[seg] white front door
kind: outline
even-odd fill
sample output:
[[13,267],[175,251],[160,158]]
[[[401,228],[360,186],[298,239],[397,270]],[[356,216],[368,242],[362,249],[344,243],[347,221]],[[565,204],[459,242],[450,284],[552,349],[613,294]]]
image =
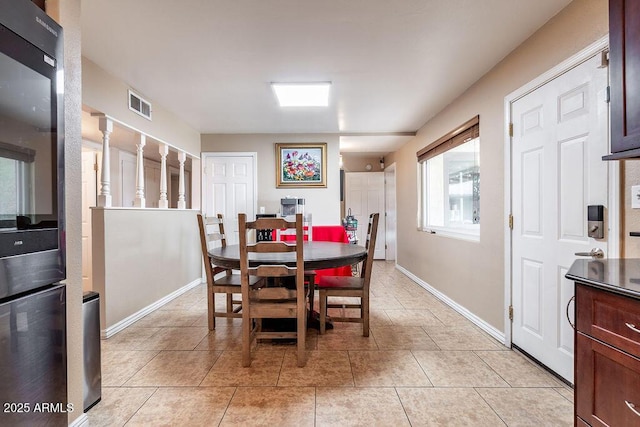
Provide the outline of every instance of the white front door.
[[396,231],[397,223],[396,200],[396,172],[395,163],[384,169],[385,191],[385,214],[386,238],[386,255],[385,259],[388,261],[396,261]]
[[205,153],[203,156],[204,160],[203,181],[203,213],[209,217],[221,213],[224,217],[227,244],[238,244],[238,213],[246,213],[249,219],[255,218],[256,196],[257,185],[256,180],[256,153]]
[[346,195],[345,208],[348,215],[350,209],[352,214],[358,221],[358,227],[357,232],[358,244],[364,245],[366,240],[366,235],[369,217],[370,213],[380,213],[379,219],[374,259],[385,259],[385,223],[384,216],[385,212],[384,183],[384,172],[351,172],[345,174],[345,191]]
[[608,203],[608,163],[600,159],[608,152],[608,105],[605,100],[607,81],[607,68],[599,68],[600,60],[598,55],[575,67],[512,103],[513,136],[512,141],[512,209],[513,219],[512,242],[512,300],[513,310],[512,343],[569,381],[573,382],[573,367],[574,333],[567,319],[567,305],[572,297],[574,285],[564,276],[579,252],[588,252],[598,247],[608,254],[607,239],[609,226],[605,223],[605,239],[590,238],[587,233],[587,206],[592,205],[603,205],[606,212]]

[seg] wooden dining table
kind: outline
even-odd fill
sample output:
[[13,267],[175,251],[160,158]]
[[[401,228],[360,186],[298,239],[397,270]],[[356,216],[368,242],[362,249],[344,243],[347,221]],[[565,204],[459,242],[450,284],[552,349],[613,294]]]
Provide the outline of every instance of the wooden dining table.
[[[356,264],[366,259],[366,249],[362,246],[345,243],[317,241],[304,242],[303,253],[306,270],[318,270]],[[239,245],[228,245],[224,247],[218,247],[210,249],[209,254],[213,264],[226,268],[239,269],[240,265]],[[264,264],[282,264],[295,267],[295,253],[249,253],[249,265]]]
[[[362,246],[347,243],[318,241],[308,241],[303,243],[303,256],[306,270],[319,270],[357,264],[366,258],[367,250]],[[239,244],[223,246],[210,249],[209,254],[213,264],[225,268],[240,269],[240,263]],[[295,267],[295,253],[259,253],[249,252],[249,262],[250,266],[261,264],[285,265]],[[313,312],[313,297],[310,297],[309,326],[319,329],[319,325],[315,325],[316,313]]]

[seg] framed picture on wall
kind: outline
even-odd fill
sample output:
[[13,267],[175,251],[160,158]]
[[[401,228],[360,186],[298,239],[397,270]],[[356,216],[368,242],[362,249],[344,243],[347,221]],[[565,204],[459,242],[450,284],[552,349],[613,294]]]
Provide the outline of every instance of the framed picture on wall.
[[276,173],[276,184],[277,188],[284,188],[293,187],[297,188],[306,187],[326,187],[327,143],[275,143]]

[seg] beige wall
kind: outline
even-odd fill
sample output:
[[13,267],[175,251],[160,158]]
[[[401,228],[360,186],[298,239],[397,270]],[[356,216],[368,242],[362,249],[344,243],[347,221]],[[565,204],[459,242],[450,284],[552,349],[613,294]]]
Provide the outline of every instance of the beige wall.
[[80,32],[81,0],[47,0],[47,12],[64,28],[64,70],[65,76],[64,97],[65,119],[65,210],[66,232],[66,258],[67,340],[67,396],[68,402],[74,405],[75,410],[69,413],[68,418],[70,423],[83,415],[83,359],[82,294],[81,261],[82,255],[81,218],[81,116],[82,101],[81,74],[81,41]]
[[[313,224],[321,225],[340,224],[339,177],[339,136],[328,134],[202,134],[202,152],[257,152],[258,172],[257,207],[264,206],[267,213],[278,213],[280,209],[280,199],[289,196],[305,198],[305,211],[313,214]],[[282,189],[276,188],[275,157],[275,143],[288,143],[291,142],[327,142],[327,188],[302,188],[294,189],[288,188]]]
[[[414,139],[397,152],[385,158],[387,165],[396,162],[398,219],[398,264],[405,268],[497,329],[504,332],[504,294],[505,290],[504,267],[505,210],[504,201],[504,97],[608,33],[608,4],[606,0],[575,0],[458,98],[424,125]],[[481,163],[481,234],[479,242],[470,242],[419,232],[416,227],[417,193],[416,151],[478,114],[480,115]],[[459,66],[473,66],[462,59]]]
[[200,149],[200,136],[199,132],[157,103],[140,93],[138,93],[153,105],[153,121],[148,120],[128,109],[128,91],[130,87],[124,82],[107,73],[90,60],[82,57],[82,98],[83,104],[131,127],[136,129],[157,140],[168,144],[174,147],[185,151],[192,156],[198,156]]
[[195,210],[163,209],[92,208],[93,281],[93,289],[101,294],[101,327],[104,336],[112,328],[117,328],[119,322],[126,322],[133,316],[171,294],[196,282],[200,283],[202,271],[202,257]]
[[380,168],[380,157],[376,156],[368,156],[350,155],[343,152],[343,168],[345,172],[367,172],[366,165],[370,164],[372,168],[371,168],[370,172],[379,172],[384,170]]

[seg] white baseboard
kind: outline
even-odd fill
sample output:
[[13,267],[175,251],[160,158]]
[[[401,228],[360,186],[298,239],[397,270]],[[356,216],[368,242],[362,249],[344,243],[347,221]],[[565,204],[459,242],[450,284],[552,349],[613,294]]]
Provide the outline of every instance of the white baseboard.
[[504,345],[506,345],[505,334],[471,312],[467,309],[448,297],[447,296],[419,278],[403,267],[396,263],[396,268],[413,281],[422,287],[441,301],[452,308],[460,314],[476,325],[495,339]]
[[86,413],[84,413],[77,417],[71,424],[70,422],[69,427],[80,427],[89,426],[89,422],[88,417]]
[[183,294],[202,283],[202,279],[198,278],[188,284],[157,301],[111,326],[101,331],[101,338],[106,339],[114,335],[137,321]]

